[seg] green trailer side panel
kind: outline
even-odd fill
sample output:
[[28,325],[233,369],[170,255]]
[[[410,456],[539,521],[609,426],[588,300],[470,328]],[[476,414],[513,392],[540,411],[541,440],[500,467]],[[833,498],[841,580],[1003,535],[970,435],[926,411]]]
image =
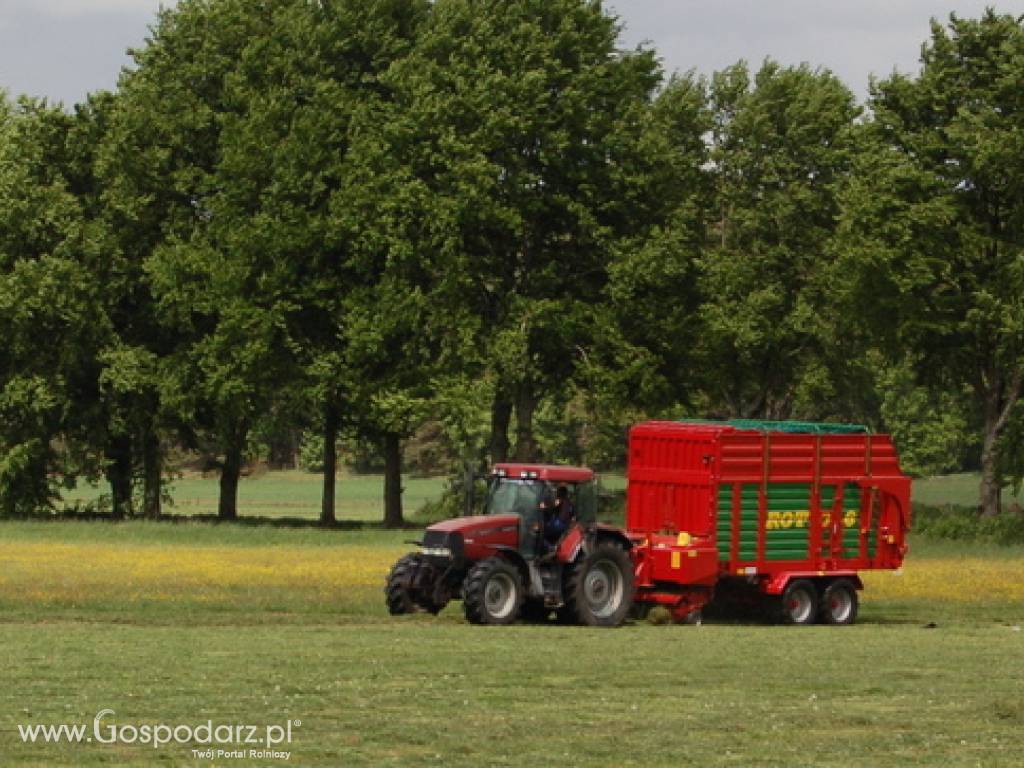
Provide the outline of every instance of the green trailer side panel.
[[717,547],[720,561],[727,561],[730,555],[731,541],[731,519],[733,484],[721,484],[719,487],[717,507]]
[[[752,548],[756,550],[759,513],[759,486],[755,484],[743,484],[740,493],[740,521],[739,542],[741,550]],[[720,561],[728,561],[731,553],[732,529],[732,506],[733,484],[722,484],[719,488],[718,500],[717,545]]]
[[767,488],[767,511],[765,553],[765,560],[781,560],[804,559],[808,556],[809,531],[812,488],[809,483],[770,483]]
[[[765,556],[767,560],[797,560],[807,558],[810,540],[812,485],[808,483],[771,483],[768,487]],[[745,484],[741,487],[740,505],[739,558],[744,561],[757,559],[757,535],[759,516],[759,485]],[[843,532],[841,557],[856,558],[860,553],[860,524],[861,490],[855,483],[846,483],[843,488],[842,511]],[[734,484],[723,484],[719,486],[717,508],[717,547],[720,560],[727,561],[731,553],[733,515],[732,504]],[[828,484],[820,488],[820,504],[824,540],[821,556],[831,557],[827,532],[837,492],[836,486]],[[874,557],[877,545],[875,529],[873,525],[868,537],[868,555]]]

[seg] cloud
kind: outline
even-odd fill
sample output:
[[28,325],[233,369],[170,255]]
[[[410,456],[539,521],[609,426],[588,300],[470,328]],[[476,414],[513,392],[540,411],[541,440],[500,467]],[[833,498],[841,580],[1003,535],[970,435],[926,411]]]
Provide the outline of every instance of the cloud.
[[161,5],[172,6],[176,4],[173,0],[161,2],[161,0],[0,0],[0,25],[16,23],[19,18],[29,14],[44,15],[55,19],[78,18],[89,16],[117,14],[143,15],[148,16],[154,15]]
[[[952,10],[965,17],[979,17],[993,0],[859,0],[855,3],[836,3],[817,0],[721,0],[713,3],[702,0],[606,0],[606,4],[617,12],[625,26],[624,41],[629,45],[651,41],[669,71],[694,69],[704,75],[745,58],[755,69],[768,56],[785,65],[804,63],[829,68],[862,96],[866,95],[869,75],[887,76],[895,69],[909,73],[918,71],[920,46],[929,37],[929,18],[947,19]],[[1024,0],[999,0],[1000,12],[1024,13]]]

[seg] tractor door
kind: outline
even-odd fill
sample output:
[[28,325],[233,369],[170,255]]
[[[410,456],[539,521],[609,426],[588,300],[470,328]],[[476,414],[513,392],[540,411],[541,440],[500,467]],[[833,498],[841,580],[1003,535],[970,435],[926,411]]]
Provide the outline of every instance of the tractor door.
[[538,550],[543,530],[543,514],[540,508],[540,504],[546,490],[544,482],[539,480],[502,477],[493,477],[490,482],[487,500],[485,504],[485,514],[515,514],[520,517],[519,550],[525,559],[531,559],[539,554]]
[[598,502],[598,485],[596,481],[582,482],[575,487],[575,491],[572,495],[576,513],[576,519],[582,523],[591,523],[596,522]]

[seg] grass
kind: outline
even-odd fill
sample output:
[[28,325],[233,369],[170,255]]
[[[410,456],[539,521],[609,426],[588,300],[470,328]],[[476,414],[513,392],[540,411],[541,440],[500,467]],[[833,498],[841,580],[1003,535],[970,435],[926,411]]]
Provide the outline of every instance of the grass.
[[87,723],[103,708],[115,709],[118,724],[278,723],[299,718],[289,765],[761,765],[766,766],[1017,765],[1024,746],[1024,632],[1024,550],[1003,547],[959,546],[916,540],[902,574],[869,574],[860,624],[847,628],[709,624],[699,627],[634,623],[613,631],[554,626],[473,627],[464,623],[457,603],[435,617],[390,618],[383,607],[382,578],[410,534],[377,530],[331,531],[236,527],[192,523],[0,523],[0,763],[24,765],[257,765],[274,761],[196,759],[186,746],[23,744],[17,724]]
[[[972,507],[979,505],[980,491],[980,475],[976,473],[961,473],[914,480],[912,491],[914,502],[933,506],[952,505]],[[1003,504],[1014,502],[1024,505],[1024,491],[1014,495],[1012,487],[1007,487],[1003,489]]]
[[[322,475],[296,470],[264,473],[242,478],[239,489],[239,512],[241,517],[294,517],[313,520],[319,516]],[[371,521],[380,519],[383,478],[379,475],[339,475],[337,490],[337,512],[340,520]],[[980,478],[975,472],[916,479],[913,485],[913,498],[915,502],[936,506],[949,504],[966,506],[977,505]],[[219,489],[217,476],[189,473],[173,481],[170,489],[173,502],[166,510],[169,514],[184,516],[216,514]],[[403,502],[407,517],[411,517],[423,503],[438,499],[444,490],[445,478],[405,476]],[[101,486],[82,486],[67,494],[64,501],[69,504],[94,502],[109,490]],[[613,491],[624,491],[626,484],[625,475],[620,472],[605,472],[600,475],[603,488]],[[1004,492],[1004,501],[1024,504],[1024,492],[1015,497],[1008,487]]]
[[[320,511],[322,475],[297,471],[267,472],[243,478],[239,488],[239,513],[241,517],[255,517],[317,519]],[[339,475],[337,490],[337,512],[339,520],[374,521],[381,519],[382,475]],[[936,506],[948,504],[969,506],[977,504],[979,479],[978,474],[965,473],[914,480],[912,497],[915,502]],[[216,515],[219,489],[217,477],[191,473],[173,481],[170,491],[174,502],[165,509],[172,516]],[[441,496],[446,479],[405,476],[403,483],[403,504],[407,517],[412,517],[420,506]],[[64,501],[69,504],[94,502],[108,490],[102,486],[83,486],[67,494]],[[603,488],[612,491],[623,491],[627,484],[622,472],[605,472],[600,475]],[[1006,488],[1003,499],[1024,504],[1024,493],[1016,497]]]
[[[117,724],[243,723],[264,726],[299,718],[288,765],[714,765],[757,766],[1017,765],[1024,746],[1024,549],[912,539],[912,553],[901,573],[869,573],[858,626],[795,628],[723,623],[692,627],[632,623],[614,632],[557,626],[471,627],[455,603],[438,616],[388,617],[383,604],[382,579],[414,532],[230,526],[185,521],[174,522],[6,522],[0,531],[0,765],[150,765],[286,764],[276,761],[198,759],[187,746],[23,744],[17,724],[90,723],[100,709],[113,708]],[[242,517],[317,517],[320,476],[292,471],[245,478],[239,491]],[[380,476],[348,476],[339,481],[340,519],[380,520]],[[916,481],[914,499],[929,504],[975,504],[978,478],[961,475]],[[191,475],[175,482],[173,513],[179,516],[214,514],[217,479]],[[442,479],[406,479],[406,515],[442,492]],[[80,489],[69,500],[94,501],[102,489]],[[604,486],[622,489],[624,477],[604,474]]]
[[[303,519],[319,518],[321,503],[322,475],[296,470],[268,472],[242,478],[239,485],[238,509],[240,517],[291,517]],[[380,520],[383,489],[383,475],[339,475],[337,484],[336,513],[339,520]],[[190,473],[172,481],[170,492],[173,502],[165,510],[168,514],[185,516],[216,515],[219,493],[218,476]],[[408,516],[424,503],[442,495],[445,479],[438,477],[431,478],[404,476],[403,481],[403,505]],[[97,487],[84,485],[65,495],[66,504],[93,503],[109,490],[103,484]]]

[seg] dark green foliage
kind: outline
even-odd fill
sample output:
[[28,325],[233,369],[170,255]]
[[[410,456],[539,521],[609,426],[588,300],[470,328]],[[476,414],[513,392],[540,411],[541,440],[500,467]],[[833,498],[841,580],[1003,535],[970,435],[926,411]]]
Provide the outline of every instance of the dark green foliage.
[[516,411],[515,455],[525,459],[538,457],[534,420],[542,398],[559,393],[579,368],[584,351],[592,342],[598,302],[607,281],[610,252],[619,239],[643,228],[644,176],[642,140],[649,97],[660,76],[652,52],[619,53],[616,24],[597,4],[578,0],[495,2],[442,1],[437,3],[410,57],[394,70],[390,79],[402,95],[405,125],[400,148],[423,193],[429,194],[430,214],[437,227],[439,283],[433,290],[431,310],[442,313],[440,360],[469,377],[490,382],[492,414],[491,455],[500,460],[508,450],[509,413]]
[[847,359],[834,359],[830,318],[836,284],[830,272],[827,252],[839,211],[837,188],[854,157],[853,124],[860,111],[850,90],[830,72],[803,66],[788,69],[768,60],[752,78],[743,62],[714,76],[709,89],[714,118],[711,174],[714,185],[715,224],[700,263],[703,370],[712,408],[733,416],[765,418],[825,418],[831,416],[836,379],[848,375]]
[[22,515],[48,508],[56,497],[59,480],[81,473],[94,477],[97,471],[92,434],[103,427],[99,393],[99,358],[111,335],[102,300],[103,286],[85,264],[97,244],[84,219],[85,211],[73,192],[68,139],[73,120],[59,110],[23,99],[15,107],[0,97],[0,327],[5,338],[0,358],[0,514]]
[[992,543],[1008,546],[1024,544],[1024,511],[1018,506],[1014,505],[1006,509],[1002,515],[994,516],[979,516],[977,508],[948,505],[938,507],[915,504],[913,510],[913,526],[916,533],[933,538],[957,541]]

